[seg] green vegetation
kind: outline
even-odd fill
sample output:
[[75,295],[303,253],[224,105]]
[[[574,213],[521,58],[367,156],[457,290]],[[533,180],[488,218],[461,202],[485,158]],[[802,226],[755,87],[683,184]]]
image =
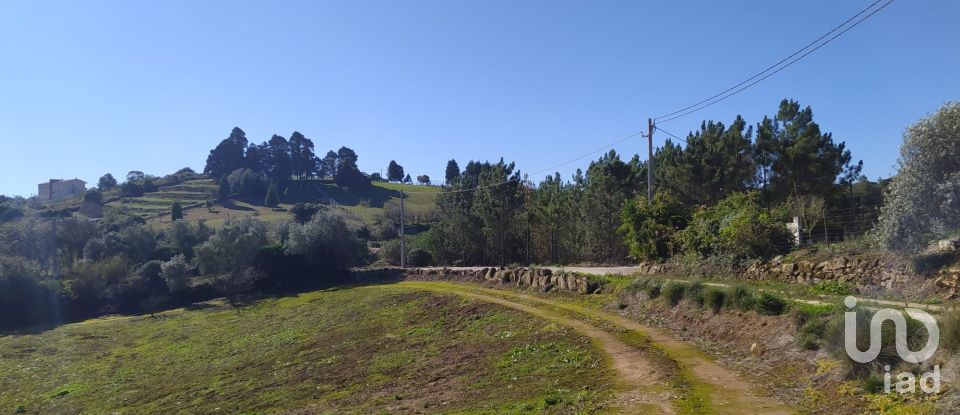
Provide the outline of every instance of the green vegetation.
[[311,407],[322,413],[432,412],[457,413],[555,413],[592,412],[604,398],[610,375],[590,342],[568,330],[517,312],[456,297],[423,293],[390,287],[361,287],[264,300],[238,310],[215,302],[193,311],[175,310],[152,317],[113,318],[68,325],[39,334],[1,337],[0,347],[0,408],[22,408],[28,413],[110,413],[114,412],[163,413],[261,413]]
[[960,226],[960,205],[956,201],[960,195],[960,148],[957,144],[957,138],[960,134],[960,103],[948,103],[932,115],[909,127],[904,134],[904,142],[900,149],[899,172],[890,185],[875,236],[885,247],[913,253],[925,248],[931,240],[953,236]]
[[[781,315],[795,307],[779,296],[770,292],[764,291],[758,293],[742,285],[725,288],[709,285],[699,281],[688,282],[675,280],[668,281],[663,286],[659,279],[651,277],[637,277],[623,290],[626,294],[635,296],[640,293],[644,293],[648,299],[652,300],[662,295],[664,303],[671,307],[676,306],[685,298],[698,307],[706,307],[716,313],[720,312],[724,308],[752,311],[765,315]],[[797,305],[805,310],[811,309],[802,305]]]

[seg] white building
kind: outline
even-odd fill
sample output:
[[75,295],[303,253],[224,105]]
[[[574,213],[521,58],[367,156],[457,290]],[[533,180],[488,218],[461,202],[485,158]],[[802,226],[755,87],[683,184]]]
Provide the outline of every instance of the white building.
[[37,199],[43,201],[54,201],[61,200],[81,195],[86,191],[85,182],[76,178],[68,180],[56,179],[51,179],[47,182],[38,184],[38,188]]

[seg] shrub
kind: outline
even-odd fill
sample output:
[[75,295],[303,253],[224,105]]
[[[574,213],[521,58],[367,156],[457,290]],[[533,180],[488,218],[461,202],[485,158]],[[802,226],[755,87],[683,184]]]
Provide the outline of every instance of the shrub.
[[750,290],[743,286],[737,285],[732,288],[729,296],[730,306],[741,310],[752,310],[756,303],[756,298]]
[[659,282],[655,282],[650,284],[650,285],[647,289],[647,294],[650,299],[654,299],[660,296],[662,292],[661,286]]
[[719,313],[723,306],[726,300],[726,295],[724,291],[720,289],[716,288],[709,288],[704,291],[704,304],[709,308],[715,313]]
[[764,315],[781,315],[787,310],[787,303],[780,297],[768,292],[762,292],[757,300],[756,305],[757,312]]
[[638,278],[633,279],[624,290],[631,295],[634,295],[640,292],[645,292],[648,288],[650,284],[650,280],[646,278]]
[[287,250],[287,254],[303,256],[314,269],[322,271],[345,269],[361,264],[367,253],[367,248],[365,242],[357,236],[357,232],[349,227],[341,213],[323,210],[319,212],[308,222],[302,225],[295,225],[290,228],[290,232]]
[[854,290],[849,284],[838,281],[824,281],[816,284],[812,289],[813,293],[838,295],[843,296],[853,294]]
[[178,254],[168,261],[164,262],[160,265],[161,269],[161,275],[167,286],[170,292],[177,292],[186,290],[189,286],[189,283],[192,272],[192,268],[186,260],[183,254]]
[[681,300],[683,298],[687,288],[686,284],[675,282],[671,282],[667,284],[664,290],[665,292],[665,298],[669,305],[676,306]]
[[693,281],[686,290],[685,295],[688,299],[696,303],[700,306],[703,306],[705,302],[704,291],[704,284],[699,281]]
[[762,258],[784,253],[790,246],[784,242],[789,240],[790,235],[784,225],[774,218],[761,206],[758,192],[734,194],[722,200],[716,205],[695,213],[688,226],[679,232],[677,236],[685,251],[694,252],[704,257],[720,254],[728,254],[738,258]]
[[954,351],[960,350],[960,309],[952,308],[942,314],[939,324],[941,340],[940,341],[943,346],[949,350]]
[[429,266],[432,262],[432,257],[430,253],[422,249],[418,248],[411,251],[408,255],[408,262],[410,266],[418,267]]
[[662,193],[658,193],[651,204],[644,198],[626,200],[621,214],[622,224],[619,230],[623,234],[631,256],[644,260],[652,260],[666,258],[672,255],[675,249],[674,233],[685,227],[690,217],[690,213],[686,206],[674,198]]

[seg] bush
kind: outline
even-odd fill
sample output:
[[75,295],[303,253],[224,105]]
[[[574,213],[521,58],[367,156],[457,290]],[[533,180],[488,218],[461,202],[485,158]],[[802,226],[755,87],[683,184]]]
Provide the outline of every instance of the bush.
[[754,309],[756,302],[756,298],[750,290],[743,286],[737,285],[732,288],[729,298],[731,308],[735,308],[746,311]]
[[685,297],[690,300],[701,306],[705,305],[704,288],[704,284],[699,281],[693,281],[686,290]]
[[695,213],[688,226],[676,235],[685,251],[697,253],[701,258],[716,255],[730,255],[736,258],[763,258],[784,253],[790,247],[788,243],[790,236],[785,226],[774,218],[760,205],[758,192],[734,194],[722,200],[716,205]]
[[356,231],[348,226],[342,214],[325,210],[319,212],[308,222],[302,225],[295,225],[290,228],[289,240],[287,246],[287,255],[302,255],[314,269],[318,271],[340,270],[359,265],[363,262],[367,254],[366,242],[359,238]]
[[625,241],[632,257],[643,260],[653,260],[666,258],[674,254],[676,243],[673,237],[677,230],[685,227],[690,217],[690,213],[686,206],[675,199],[665,194],[658,193],[651,204],[644,198],[632,199],[625,202],[621,215],[622,223],[619,231],[625,235]]
[[662,288],[659,282],[655,283],[652,283],[650,286],[647,290],[647,294],[650,299],[654,299],[660,296],[662,292]]
[[724,291],[720,289],[716,288],[707,288],[704,293],[704,304],[714,312],[715,314],[720,312],[725,303],[726,299],[726,295]]
[[161,275],[167,286],[169,291],[174,293],[186,290],[189,286],[190,278],[192,274],[192,268],[185,258],[183,254],[178,254],[168,261],[161,263]]
[[941,315],[940,324],[940,344],[949,350],[956,352],[956,351],[960,351],[960,309],[952,308]]
[[761,314],[766,315],[781,315],[787,310],[787,303],[780,297],[768,292],[762,292],[756,302],[756,311]]
[[432,257],[430,253],[422,249],[418,248],[411,251],[408,255],[408,262],[410,266],[418,267],[422,267],[431,265],[432,261]]
[[816,284],[812,289],[813,293],[824,294],[829,294],[843,296],[853,294],[855,290],[849,284],[838,281],[824,281]]
[[665,293],[665,298],[667,302],[670,306],[676,306],[683,298],[687,288],[686,284],[675,282],[669,282],[664,289]]

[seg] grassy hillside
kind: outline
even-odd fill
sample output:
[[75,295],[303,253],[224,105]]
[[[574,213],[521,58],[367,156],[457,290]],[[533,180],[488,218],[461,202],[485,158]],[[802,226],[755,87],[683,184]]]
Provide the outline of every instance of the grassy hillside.
[[113,194],[108,194],[108,206],[126,209],[146,219],[150,219],[162,216],[169,216],[173,202],[178,200],[185,209],[194,208],[206,209],[202,207],[206,201],[216,199],[218,186],[212,179],[188,180],[176,185],[159,187],[159,191],[148,193],[138,197],[123,197]]
[[[405,204],[408,217],[422,217],[428,214],[435,206],[436,193],[441,190],[437,187],[378,182],[374,182],[370,188],[345,190],[329,183],[316,184],[316,198],[307,201],[327,203],[341,207],[353,214],[360,220],[368,224],[375,224],[379,222],[390,205],[399,206],[400,191],[417,192],[408,195]],[[247,201],[234,200],[226,204],[218,204],[212,209],[206,208],[201,202],[185,210],[185,219],[193,221],[206,220],[208,224],[215,226],[230,218],[256,217],[262,220],[269,221],[291,217],[288,211],[293,205],[289,203],[282,203],[278,210]],[[156,224],[165,224],[170,222],[169,213],[171,200],[166,204],[160,204],[155,200],[160,193],[152,193],[140,198],[131,198],[111,203],[120,206],[134,206],[140,209],[150,208],[152,213],[161,212],[150,217],[150,222]],[[184,194],[192,199],[206,197],[203,200],[215,199],[216,185],[211,181],[213,196],[208,196],[202,193]],[[188,202],[181,200],[186,207]]]
[[570,413],[593,410],[608,395],[611,373],[590,341],[565,328],[505,308],[460,298],[387,286],[313,292],[285,298],[264,300],[239,310],[217,303],[189,311],[175,310],[152,317],[117,317],[67,325],[40,334],[0,336],[0,412],[45,413],[270,413],[300,409],[294,413]]

